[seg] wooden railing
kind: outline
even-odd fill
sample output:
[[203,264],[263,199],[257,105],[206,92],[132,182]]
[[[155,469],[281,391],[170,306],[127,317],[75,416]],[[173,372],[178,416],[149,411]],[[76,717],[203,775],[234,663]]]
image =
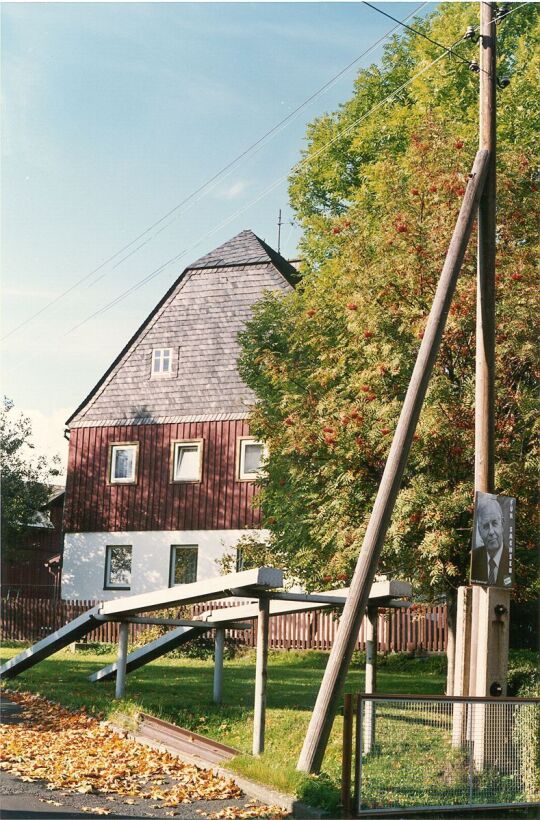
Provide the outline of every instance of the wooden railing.
[[[408,609],[379,609],[378,638],[378,652],[411,652],[415,651],[442,652],[446,649],[447,626],[445,606],[416,605]],[[0,628],[2,640],[36,641],[53,632],[99,602],[95,601],[68,601],[32,598],[2,598]],[[333,612],[318,611],[275,616],[270,619],[269,645],[271,649],[305,649],[330,650],[338,628],[338,616]],[[85,640],[92,642],[116,643],[118,636],[118,624],[110,622],[100,624]],[[256,646],[256,630],[227,630],[228,637],[244,645]],[[196,604],[191,609],[192,617],[197,619],[204,611],[239,605],[234,602],[217,602]],[[130,642],[137,640],[149,627],[139,624],[130,624]],[[357,646],[359,650],[365,649],[365,627],[362,623]]]

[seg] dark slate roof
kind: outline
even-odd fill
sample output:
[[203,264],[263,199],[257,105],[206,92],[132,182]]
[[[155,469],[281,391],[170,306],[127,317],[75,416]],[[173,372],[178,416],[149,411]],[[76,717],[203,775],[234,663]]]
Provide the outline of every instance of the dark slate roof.
[[[161,422],[200,417],[211,418],[244,416],[253,402],[253,394],[241,380],[236,365],[239,349],[237,337],[251,314],[252,306],[266,290],[289,292],[297,278],[296,269],[248,229],[186,268],[134,335],[95,387],[66,423],[72,426]],[[173,348],[173,378],[150,378],[152,349],[165,347]]]
[[292,265],[250,230],[244,230],[233,238],[189,265],[188,269],[196,269],[212,267],[219,267],[237,265],[247,265],[267,263],[269,258],[278,270],[294,285],[297,280],[297,271]]

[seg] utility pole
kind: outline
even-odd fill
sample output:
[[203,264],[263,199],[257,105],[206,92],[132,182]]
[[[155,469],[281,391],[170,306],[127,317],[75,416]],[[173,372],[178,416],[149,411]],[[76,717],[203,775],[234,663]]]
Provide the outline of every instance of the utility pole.
[[279,210],[278,221],[278,229],[277,248],[277,252],[280,253],[281,232],[281,228],[283,224],[282,219],[282,212],[280,208]]
[[[475,421],[475,491],[493,493],[495,488],[495,286],[496,250],[496,95],[497,87],[496,64],[496,9],[494,3],[482,2],[480,10],[480,83],[479,140],[480,149],[487,149],[490,155],[488,173],[479,208],[477,284]],[[510,591],[499,587],[473,586],[472,631],[477,635],[477,645],[474,659],[471,663],[470,694],[480,696],[506,694],[507,659],[508,655]]]
[[494,453],[495,345],[495,264],[496,242],[496,91],[497,87],[496,68],[496,28],[494,3],[481,2],[480,41],[479,148],[488,150],[490,154],[487,177],[479,207],[478,224],[476,347],[475,434],[475,491],[494,493]]
[[487,151],[481,150],[477,154],[445,260],[421,344],[364,539],[347,599],[313,712],[297,767],[300,771],[315,772],[320,768],[356,642],[395,503],[416,427],[444,330],[455,288],[478,208],[479,199],[483,188],[489,155]]

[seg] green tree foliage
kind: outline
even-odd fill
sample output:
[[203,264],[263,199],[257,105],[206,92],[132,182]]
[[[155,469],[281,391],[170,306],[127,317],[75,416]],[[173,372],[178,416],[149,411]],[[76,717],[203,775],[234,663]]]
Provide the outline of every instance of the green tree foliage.
[[31,441],[31,427],[30,420],[22,415],[13,416],[13,402],[4,396],[0,417],[1,489],[1,525],[2,547],[5,555],[13,551],[17,537],[33,520],[37,512],[43,509],[49,497],[53,478],[58,475],[58,470],[48,462],[44,456],[33,456],[34,445]]
[[[241,373],[258,397],[250,429],[268,443],[267,477],[261,482],[260,500],[274,558],[314,589],[348,580],[355,564],[477,146],[478,76],[449,55],[427,69],[441,50],[409,32],[391,41],[379,66],[360,71],[352,97],[334,114],[322,117],[309,126],[304,160],[291,175],[291,199],[303,228],[303,280],[294,294],[264,297],[242,337]],[[499,24],[500,73],[511,74],[511,87],[498,92],[499,113],[497,247],[497,492],[518,497],[516,595],[526,598],[537,584],[534,507],[538,462],[534,423],[535,321],[539,313],[534,276],[538,218],[538,159],[536,139],[540,119],[536,82],[540,59],[534,48],[539,32],[539,9],[526,5]],[[383,555],[381,570],[414,580],[417,592],[446,595],[467,580],[473,503],[476,236],[472,237]],[[443,4],[427,20],[416,22],[436,40],[452,44],[477,20],[477,4]],[[425,67],[426,71],[368,116],[367,112]],[[468,60],[476,58],[478,48],[465,41],[457,47]]]

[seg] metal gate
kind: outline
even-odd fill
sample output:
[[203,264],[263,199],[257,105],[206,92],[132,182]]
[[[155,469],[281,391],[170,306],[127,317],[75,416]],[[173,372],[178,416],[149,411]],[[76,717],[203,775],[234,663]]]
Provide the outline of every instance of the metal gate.
[[358,694],[345,696],[342,790],[342,802],[346,816],[366,816],[414,813],[433,810],[498,809],[540,805],[540,698],[466,698],[462,697]]

